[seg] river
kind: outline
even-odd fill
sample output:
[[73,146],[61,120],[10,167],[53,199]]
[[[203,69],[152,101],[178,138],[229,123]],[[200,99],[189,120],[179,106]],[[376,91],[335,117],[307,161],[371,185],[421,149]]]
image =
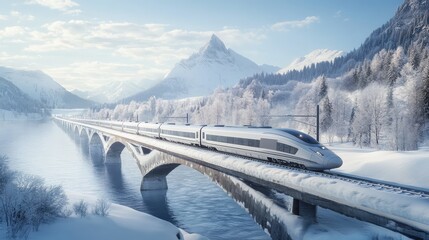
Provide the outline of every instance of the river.
[[121,155],[122,163],[120,167],[98,166],[94,164],[81,148],[71,137],[52,121],[29,122],[0,122],[0,155],[7,155],[9,165],[11,169],[42,177],[49,184],[62,185],[66,192],[73,192],[104,199],[142,211],[171,222],[177,226],[189,232],[201,234],[213,240],[220,239],[271,239],[268,235],[256,224],[248,213],[207,177],[192,169],[182,166],[177,168],[167,176],[169,189],[164,192],[158,192],[142,196],[140,191],[141,175],[133,158],[125,149]]

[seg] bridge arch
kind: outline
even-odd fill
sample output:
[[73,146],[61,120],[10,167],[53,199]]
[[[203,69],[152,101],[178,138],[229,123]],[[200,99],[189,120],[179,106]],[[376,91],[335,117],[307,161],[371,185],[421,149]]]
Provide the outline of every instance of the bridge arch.
[[99,164],[103,164],[104,162],[104,156],[105,156],[102,138],[99,134],[95,132],[92,135],[90,138],[89,143],[89,153],[91,158],[94,163]]
[[[122,151],[126,148],[133,157],[134,159],[138,160],[139,156],[142,155],[146,154],[152,150],[148,149],[147,149],[141,146],[139,146],[132,144],[127,141],[124,141],[123,139],[115,137],[110,137],[106,144],[106,154],[105,163],[108,164],[114,163],[114,164],[118,163],[119,165],[121,162],[121,155]],[[142,150],[144,149],[148,151],[146,151]]]

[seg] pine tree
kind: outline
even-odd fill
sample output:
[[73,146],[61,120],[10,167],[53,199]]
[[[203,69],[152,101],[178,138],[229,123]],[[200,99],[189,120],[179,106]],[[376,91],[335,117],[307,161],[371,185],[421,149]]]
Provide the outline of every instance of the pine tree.
[[409,60],[413,69],[414,70],[415,70],[419,67],[420,63],[420,57],[419,53],[415,44],[414,43],[411,47],[409,56]]
[[330,101],[328,96],[325,97],[322,104],[322,109],[323,111],[321,121],[321,128],[322,132],[326,132],[331,126],[333,122],[332,113],[333,109],[332,108],[332,104]]
[[396,80],[398,77],[399,76],[397,67],[395,65],[392,61],[389,66],[388,73],[388,77],[387,82],[389,86],[393,86],[395,84]]
[[326,78],[327,77],[323,76],[320,84],[319,93],[319,101],[321,100],[327,95],[328,91],[328,87],[326,83]]

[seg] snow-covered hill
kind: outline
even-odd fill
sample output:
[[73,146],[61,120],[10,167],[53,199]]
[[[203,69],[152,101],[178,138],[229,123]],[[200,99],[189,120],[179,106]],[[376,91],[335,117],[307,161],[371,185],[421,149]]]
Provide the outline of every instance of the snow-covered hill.
[[167,98],[178,98],[207,95],[211,93],[218,87],[230,87],[236,84],[241,79],[252,75],[258,73],[270,71],[275,72],[279,68],[272,66],[264,65],[260,66],[247,58],[237,53],[231,49],[227,49],[225,45],[216,35],[212,35],[210,41],[197,52],[193,54],[187,59],[180,61],[165,77],[163,81],[149,89],[133,96],[127,99],[128,101],[135,100],[145,100],[152,96]]
[[0,67],[0,77],[1,77],[9,81],[32,99],[37,101],[50,108],[66,108],[87,107],[91,105],[91,102],[80,98],[69,92],[56,82],[49,76],[41,71],[27,70],[21,70],[4,67]]
[[42,107],[40,103],[36,102],[31,99],[12,83],[1,77],[0,78],[0,109],[21,113],[40,113]]
[[311,66],[311,64],[327,61],[331,62],[332,61],[336,58],[344,55],[343,51],[334,50],[322,49],[318,49],[311,52],[303,57],[298,58],[293,61],[287,66],[279,70],[278,73],[287,73],[288,71],[295,70],[301,70],[306,66]]
[[90,91],[83,91],[75,89],[76,90],[70,91],[74,94],[84,99],[85,99],[101,103],[111,103],[119,101],[119,100],[133,95],[137,93],[145,90],[153,86],[158,81],[145,79],[140,80],[118,81],[111,82],[105,85]]

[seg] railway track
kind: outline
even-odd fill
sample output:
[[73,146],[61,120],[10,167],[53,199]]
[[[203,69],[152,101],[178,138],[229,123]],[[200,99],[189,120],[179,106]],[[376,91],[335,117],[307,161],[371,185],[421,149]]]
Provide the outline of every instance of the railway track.
[[[223,154],[236,157],[259,162],[265,164],[308,174],[315,176],[324,177],[332,179],[339,180],[359,185],[365,187],[370,188],[374,188],[378,190],[391,192],[397,194],[403,194],[429,200],[429,189],[420,188],[402,184],[370,178],[358,176],[350,174],[338,172],[330,170],[320,171],[313,171],[293,166],[284,165],[279,163],[272,162],[234,154],[222,152]],[[207,151],[218,152],[218,151],[211,149],[207,149]]]

